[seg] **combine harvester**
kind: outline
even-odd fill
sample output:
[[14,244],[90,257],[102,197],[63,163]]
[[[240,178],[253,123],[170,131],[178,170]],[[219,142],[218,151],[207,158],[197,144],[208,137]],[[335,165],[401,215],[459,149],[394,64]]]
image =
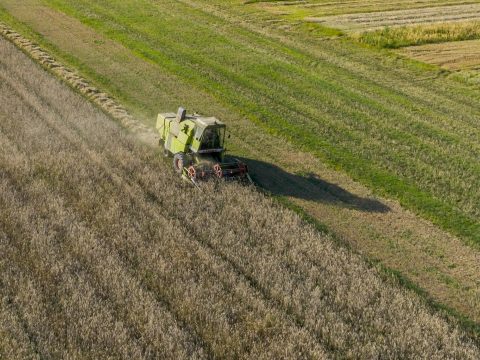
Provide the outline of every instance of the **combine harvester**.
[[248,168],[246,164],[236,158],[229,158],[225,156],[226,151],[224,144],[226,129],[226,125],[214,117],[204,117],[197,114],[187,115],[185,109],[179,108],[177,113],[164,113],[158,115],[156,127],[160,135],[159,143],[164,149],[166,156],[173,156],[173,166],[176,172],[197,186],[197,180],[205,180],[213,178],[246,180],[253,183],[248,173]]

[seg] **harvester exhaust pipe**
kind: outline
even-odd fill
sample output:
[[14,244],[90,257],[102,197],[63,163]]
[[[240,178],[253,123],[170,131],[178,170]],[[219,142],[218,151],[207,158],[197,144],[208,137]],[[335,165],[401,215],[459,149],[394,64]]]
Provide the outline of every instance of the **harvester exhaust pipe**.
[[180,122],[184,120],[186,117],[186,111],[183,107],[179,107],[177,113],[175,120],[172,123],[170,130],[171,135],[175,136],[175,137],[179,135],[180,131]]
[[176,121],[179,122],[183,121],[186,117],[186,109],[182,108],[184,107],[179,107],[177,112]]

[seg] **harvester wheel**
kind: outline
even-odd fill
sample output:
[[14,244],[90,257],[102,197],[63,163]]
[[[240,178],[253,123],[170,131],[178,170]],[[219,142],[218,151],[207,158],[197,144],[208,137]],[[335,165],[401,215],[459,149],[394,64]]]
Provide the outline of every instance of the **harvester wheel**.
[[182,174],[185,162],[185,154],[181,152],[175,154],[173,160],[173,165],[174,169],[177,173]]

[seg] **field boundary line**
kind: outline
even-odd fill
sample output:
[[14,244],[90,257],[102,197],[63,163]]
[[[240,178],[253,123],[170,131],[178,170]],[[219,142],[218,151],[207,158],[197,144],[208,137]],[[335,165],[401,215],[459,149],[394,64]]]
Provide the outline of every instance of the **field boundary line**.
[[13,44],[47,71],[51,73],[88,99],[110,117],[118,122],[129,131],[135,134],[149,134],[153,135],[153,130],[137,120],[118,102],[108,94],[91,85],[88,81],[56,60],[51,55],[36,44],[15,31],[2,22],[0,22],[0,35]]

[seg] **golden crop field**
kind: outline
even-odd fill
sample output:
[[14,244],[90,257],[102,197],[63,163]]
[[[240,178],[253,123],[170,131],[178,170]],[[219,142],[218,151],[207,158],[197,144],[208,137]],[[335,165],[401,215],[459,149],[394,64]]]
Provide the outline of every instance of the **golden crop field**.
[[175,176],[156,151],[138,141],[79,95],[36,65],[3,38],[0,42],[0,259],[0,357],[9,359],[44,358],[173,358],[375,358],[449,358],[478,359],[480,351],[455,323],[432,311],[417,295],[382,278],[377,271],[357,255],[335,244],[329,236],[319,233],[297,216],[251,188],[233,184],[206,183],[202,192],[190,187]]
[[412,58],[428,63],[437,65],[450,70],[476,70],[480,69],[480,40],[469,40],[467,41],[459,41],[442,43],[428,44],[417,46],[408,47],[401,50],[402,53]]

